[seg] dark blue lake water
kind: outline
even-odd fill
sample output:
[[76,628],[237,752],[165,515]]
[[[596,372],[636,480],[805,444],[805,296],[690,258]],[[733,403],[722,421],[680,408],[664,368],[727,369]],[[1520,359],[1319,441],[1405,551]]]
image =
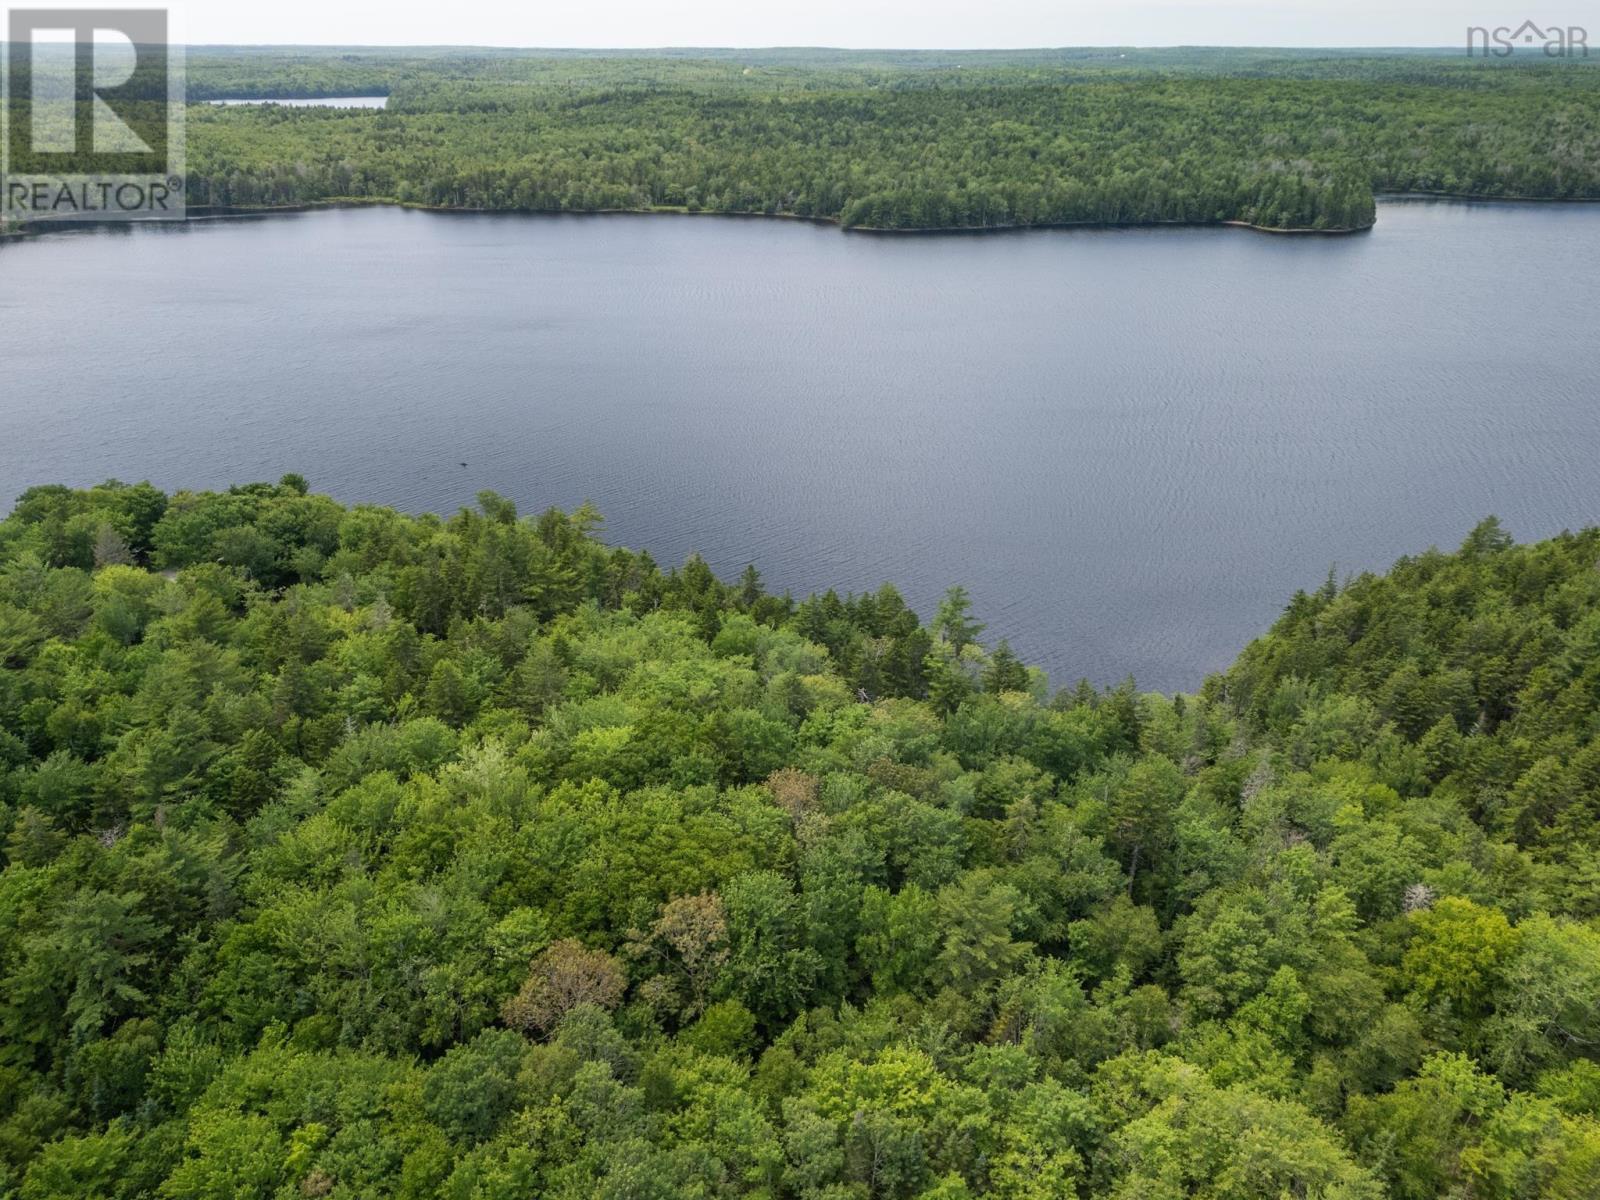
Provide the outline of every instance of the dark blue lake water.
[[946,584],[965,582],[990,628],[1063,683],[1134,676],[1147,688],[1192,688],[1269,625],[1294,590],[1436,544],[1453,547],[1488,512],[1526,539],[1600,520],[1600,388],[1593,359],[1600,284],[1600,207],[1386,203],[1368,236],[1287,239],[1230,229],[1060,231],[981,236],[881,237],[792,222],[701,218],[460,216],[377,209],[62,235],[0,248],[0,496],[40,482],[147,478],[164,487],[214,487],[298,471],[337,498],[448,512],[491,487],[530,511],[593,499],[608,517],[607,537],[675,563],[693,549],[730,575],[753,560],[776,589],[867,589],[892,580],[926,616]]

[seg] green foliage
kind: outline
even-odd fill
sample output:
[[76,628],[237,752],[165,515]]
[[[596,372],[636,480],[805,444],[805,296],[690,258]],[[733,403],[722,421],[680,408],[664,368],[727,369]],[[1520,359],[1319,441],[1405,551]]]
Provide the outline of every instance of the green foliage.
[[[188,120],[190,204],[255,207],[351,200],[456,208],[553,211],[654,210],[787,215],[882,229],[983,228],[1050,225],[1238,222],[1279,229],[1356,230],[1374,223],[1374,193],[1412,192],[1493,197],[1593,198],[1600,194],[1600,74],[1583,61],[1512,65],[1427,55],[1186,52],[875,53],[747,51],[626,56],[268,51],[194,56],[189,72],[192,97],[388,95],[386,110],[192,105]],[[231,532],[226,552],[248,562],[262,549],[255,532]],[[85,553],[98,527],[81,528]]]
[[1600,532],[1520,547],[1488,522],[1454,555],[1432,553],[1293,601],[1275,628],[1195,697],[1078,688],[1050,698],[1003,644],[987,650],[965,594],[955,589],[928,631],[893,590],[792,602],[765,594],[755,571],[727,586],[696,558],[675,572],[598,540],[592,511],[524,517],[497,495],[446,520],[336,504],[291,475],[279,483],[165,497],[146,485],[29,491],[0,530],[0,1196],[764,1197],[768,1200],[1205,1197],[1589,1198],[1600,1162],[1600,945],[1594,794],[1600,779]]

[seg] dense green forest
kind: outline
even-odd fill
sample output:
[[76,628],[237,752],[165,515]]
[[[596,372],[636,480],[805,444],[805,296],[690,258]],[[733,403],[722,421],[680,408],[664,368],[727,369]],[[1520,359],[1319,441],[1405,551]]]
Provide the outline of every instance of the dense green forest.
[[[678,48],[661,50],[318,47],[199,47],[187,49],[188,89],[192,100],[389,94],[407,81],[478,80],[591,87],[695,85],[776,91],[940,87],[962,82],[1072,82],[1117,76],[1264,77],[1429,83],[1449,81],[1456,86],[1496,86],[1500,72],[1552,66],[1551,60],[1535,50],[1502,59],[1464,56],[1463,49],[1359,50],[1231,47],[1081,47],[1011,50],[921,50],[804,48]],[[1581,55],[1571,65],[1586,65]]]
[[[1264,228],[1324,231],[1368,228],[1375,220],[1375,195],[1410,192],[1492,198],[1600,199],[1600,71],[1585,58],[1557,62],[1535,54],[1501,62],[1452,53],[1372,53],[1195,49],[929,52],[782,50],[648,53],[194,48],[188,59],[188,205],[197,212],[354,202],[515,211],[667,211],[783,215],[886,230],[1100,224],[1239,222]],[[212,105],[219,98],[309,98],[384,94],[384,111]]]
[[1491,519],[1459,548],[1295,596],[1276,626],[1193,696],[1078,687],[1054,694],[977,620],[957,588],[924,625],[889,587],[868,596],[772,597],[754,569],[728,584],[695,559],[672,571],[602,541],[594,511],[523,516],[493,493],[448,520],[335,503],[291,476],[276,484],[168,496],[147,484],[29,490],[0,531],[0,1196],[185,1199],[316,1197],[833,1200],[1013,1198],[1581,1200],[1600,1190],[1600,529],[1519,547]]
[[197,52],[190,72],[193,97],[388,94],[387,111],[192,106],[189,131],[192,206],[253,207],[359,200],[457,208],[553,211],[654,210],[790,215],[883,229],[1234,221],[1266,227],[1323,230],[1364,228],[1374,221],[1374,193],[1415,191],[1485,197],[1600,198],[1600,73],[1583,60],[1502,63],[1441,55],[1276,54],[1254,51],[1085,51],[946,54],[724,51],[627,57],[479,52],[233,54]]

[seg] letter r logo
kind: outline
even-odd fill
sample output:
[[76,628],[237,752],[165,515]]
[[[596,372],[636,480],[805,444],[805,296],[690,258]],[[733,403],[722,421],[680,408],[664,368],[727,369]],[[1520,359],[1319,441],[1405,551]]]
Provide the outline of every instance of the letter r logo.
[[[70,9],[12,9],[8,21],[7,151],[13,171],[28,165],[80,172],[162,173],[168,170],[168,17],[165,9]],[[62,162],[62,156],[71,156],[71,165]]]

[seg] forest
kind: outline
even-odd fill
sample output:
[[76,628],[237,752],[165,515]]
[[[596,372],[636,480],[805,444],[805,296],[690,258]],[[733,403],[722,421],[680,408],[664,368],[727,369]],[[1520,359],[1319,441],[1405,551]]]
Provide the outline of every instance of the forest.
[[1375,195],[1401,192],[1556,199],[1600,199],[1600,74],[1585,59],[1493,62],[1442,53],[1403,55],[1244,51],[829,52],[821,51],[700,51],[626,56],[498,52],[194,52],[189,68],[190,98],[388,95],[385,111],[190,105],[190,206],[205,210],[352,202],[521,211],[671,211],[781,215],[893,230],[1086,224],[1239,223],[1274,229],[1355,230],[1373,224]]
[[1516,1200],[1600,1195],[1600,529],[1519,545],[1491,517],[1460,545],[1295,594],[1272,629],[1190,696],[1078,685],[1055,692],[987,630],[958,586],[924,623],[896,594],[772,596],[754,567],[725,582],[696,557],[673,569],[608,543],[592,508],[527,516],[493,492],[447,519],[334,502],[293,474],[276,483],[168,495],[148,484],[31,488],[0,528],[0,1197],[198,1200],[383,1197],[590,1200],[1102,1200]]

